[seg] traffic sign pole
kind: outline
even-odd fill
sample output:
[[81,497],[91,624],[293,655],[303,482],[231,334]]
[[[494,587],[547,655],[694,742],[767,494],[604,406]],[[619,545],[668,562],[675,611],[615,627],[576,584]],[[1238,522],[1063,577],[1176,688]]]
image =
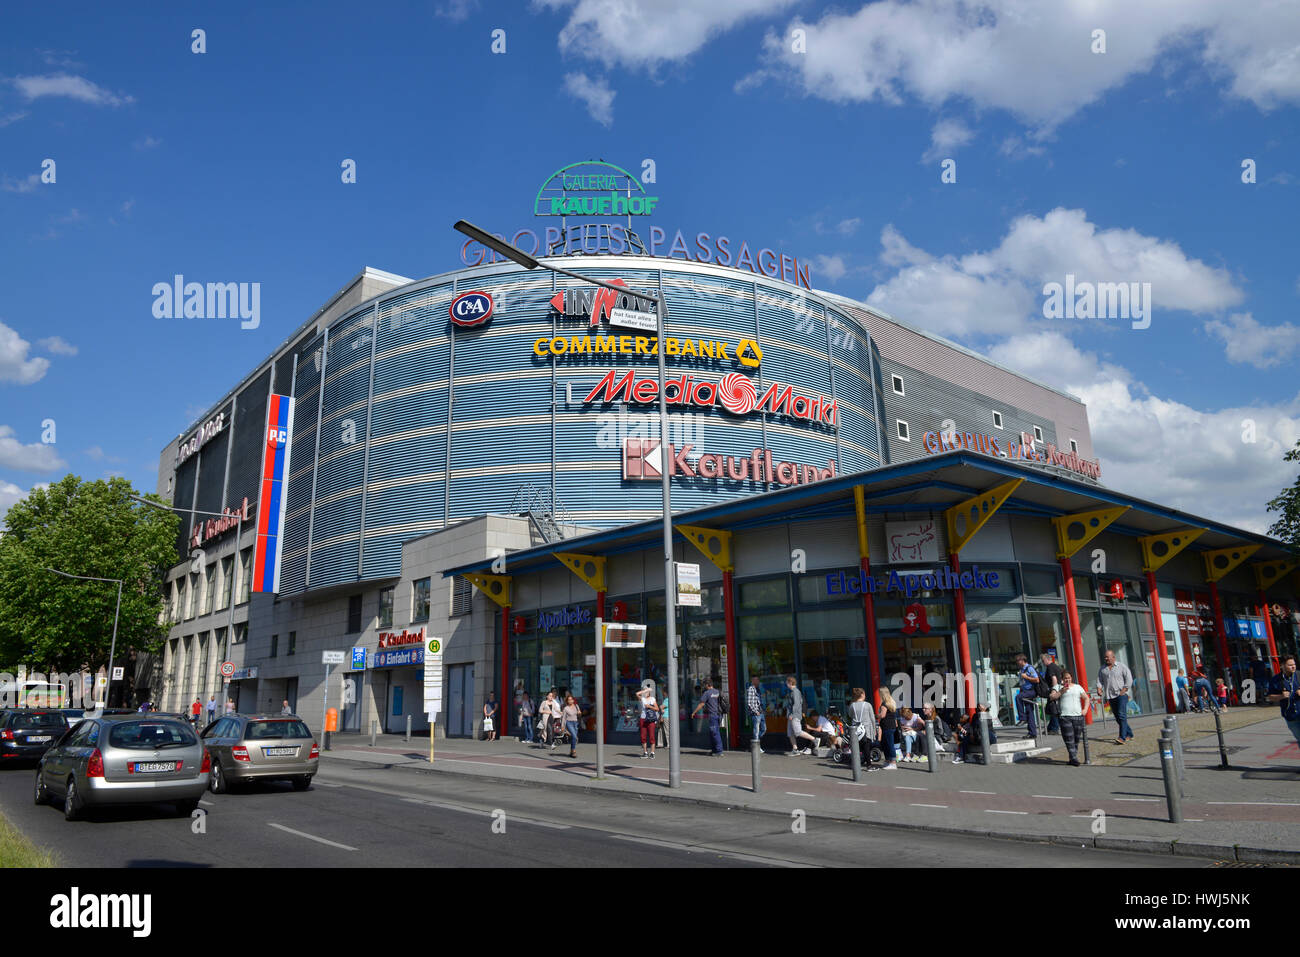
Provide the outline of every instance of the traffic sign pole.
[[597,757],[596,780],[603,780],[605,776],[604,765],[604,750],[603,729],[605,728],[604,697],[604,662],[603,619],[598,617],[595,621],[595,636],[596,662],[595,671],[597,720],[596,724],[597,734],[596,751]]

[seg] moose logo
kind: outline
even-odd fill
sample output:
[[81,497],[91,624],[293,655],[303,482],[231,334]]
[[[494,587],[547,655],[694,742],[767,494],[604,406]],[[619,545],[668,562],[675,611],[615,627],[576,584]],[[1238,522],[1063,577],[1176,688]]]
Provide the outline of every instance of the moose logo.
[[934,528],[934,522],[916,523],[889,523],[886,528],[891,562],[915,561],[934,561],[939,559]]

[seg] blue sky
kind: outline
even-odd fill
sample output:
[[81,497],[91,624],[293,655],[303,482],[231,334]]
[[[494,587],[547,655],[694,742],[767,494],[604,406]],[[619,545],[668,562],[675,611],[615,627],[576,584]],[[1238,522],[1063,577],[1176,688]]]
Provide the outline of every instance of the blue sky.
[[[1280,457],[1300,433],[1297,220],[1300,192],[1300,6],[1263,0],[1054,3],[996,0],[960,8],[938,0],[815,3],[778,0],[547,0],[443,3],[320,4],[276,11],[257,5],[199,13],[156,3],[125,12],[87,3],[8,10],[0,59],[0,508],[70,470],[92,478],[116,472],[152,489],[160,449],[365,265],[417,278],[459,267],[458,217],[502,231],[533,225],[529,203],[545,176],[563,164],[596,156],[634,170],[655,159],[662,227],[727,235],[813,261],[814,286],[863,300],[1083,397],[1107,484],[1260,531],[1270,523],[1262,505],[1296,474]],[[180,272],[190,281],[261,283],[261,323],[154,318],[152,286]],[[1077,280],[1151,283],[1152,321],[1045,319],[1043,285]],[[357,183],[341,183],[340,163],[356,160]],[[206,53],[191,52],[193,29],[206,30]],[[956,183],[941,183],[941,164],[956,161]],[[40,182],[44,159],[55,160],[55,183]],[[493,30],[505,30],[505,53],[492,53]],[[45,419],[55,420],[55,443],[41,442]],[[1255,161],[1255,183],[1241,182],[1245,159]]]

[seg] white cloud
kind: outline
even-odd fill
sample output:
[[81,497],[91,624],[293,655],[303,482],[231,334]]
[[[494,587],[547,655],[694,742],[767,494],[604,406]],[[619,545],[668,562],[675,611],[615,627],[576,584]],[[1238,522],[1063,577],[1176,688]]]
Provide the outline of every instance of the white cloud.
[[843,278],[847,273],[847,268],[842,257],[837,255],[832,256],[818,255],[814,259],[818,274],[833,282]]
[[[945,0],[882,0],[862,5],[856,12],[831,11],[812,24],[796,17],[783,32],[769,31],[764,43],[767,66],[741,82],[742,88],[773,76],[788,78],[805,93],[839,103],[877,101],[892,105],[915,99],[934,109],[963,99],[979,109],[1002,109],[1045,132],[1135,76],[1187,60],[1229,80],[1227,93],[1251,101],[1262,110],[1300,101],[1300,5],[1276,0],[1240,0],[1227,6],[1218,0],[1055,0],[978,0],[960,4]],[[794,28],[807,31],[807,53],[793,53],[788,37]],[[1092,30],[1100,28],[1107,32],[1107,53],[1091,53]]]
[[29,359],[27,356],[30,344],[4,323],[0,321],[0,383],[12,383],[23,385],[34,383],[43,377],[50,364],[48,359],[38,357]]
[[705,45],[709,40],[750,19],[778,12],[793,5],[794,0],[595,0],[535,0],[537,5],[556,10],[574,8],[559,36],[560,51],[599,60],[607,66],[621,65],[651,69],[664,62],[685,59]]
[[66,97],[93,105],[119,106],[134,102],[134,98],[128,95],[116,94],[82,77],[62,73],[56,74],[12,77],[10,81],[25,98],[30,101],[43,97]]
[[585,103],[590,117],[607,128],[611,126],[613,121],[612,103],[616,95],[603,77],[593,81],[584,73],[571,73],[565,76],[565,89],[571,95]]
[[957,149],[970,143],[974,137],[974,132],[958,119],[944,119],[937,122],[931,130],[931,145],[922,156],[923,163],[930,163],[938,159],[951,158]]
[[9,426],[0,424],[0,467],[10,468],[25,471],[42,472],[63,468],[67,465],[58,455],[53,445],[38,442],[26,445],[21,444],[14,436],[14,430]]
[[52,336],[38,340],[36,344],[47,351],[57,355],[75,356],[79,353],[77,347],[58,336]]
[[[1267,502],[1295,481],[1295,466],[1281,459],[1300,435],[1300,395],[1276,405],[1255,405],[1205,411],[1149,393],[1129,371],[1080,350],[1059,332],[1039,332],[1010,339],[989,350],[990,358],[1024,374],[1057,384],[1087,404],[1095,453],[1101,461],[1103,484],[1145,499],[1258,532],[1265,532],[1276,516],[1264,511]],[[1255,442],[1248,439],[1247,420],[1254,423]]]
[[836,226],[836,231],[845,237],[853,235],[861,226],[863,221],[858,217],[852,217],[840,221]]
[[7,176],[4,179],[2,186],[4,190],[9,192],[26,193],[35,191],[40,185],[40,173],[31,173],[26,178],[19,180],[15,180]]
[[435,15],[454,21],[465,21],[478,7],[478,0],[446,0],[435,5]]
[[0,129],[24,118],[30,114],[25,111],[17,111],[6,115],[0,118]]
[[1069,274],[1078,282],[1149,282],[1156,322],[1166,309],[1210,314],[1238,304],[1244,296],[1227,272],[1186,256],[1177,244],[1126,229],[1099,229],[1083,211],[1058,208],[1041,217],[1026,215],[1014,220],[998,246],[986,252],[936,258],[911,245],[892,225],[882,230],[882,263],[905,268],[872,291],[867,302],[946,336],[997,336],[1021,331],[1042,320],[1042,286],[1049,282],[1064,282]]
[[1277,326],[1264,326],[1254,319],[1251,313],[1231,314],[1227,321],[1212,320],[1205,323],[1205,332],[1224,343],[1226,356],[1230,362],[1250,365],[1262,369],[1278,365],[1287,360],[1300,348],[1300,327],[1286,322]]
[[145,136],[135,141],[133,145],[136,150],[142,151],[154,148],[162,144],[162,140],[147,134]]

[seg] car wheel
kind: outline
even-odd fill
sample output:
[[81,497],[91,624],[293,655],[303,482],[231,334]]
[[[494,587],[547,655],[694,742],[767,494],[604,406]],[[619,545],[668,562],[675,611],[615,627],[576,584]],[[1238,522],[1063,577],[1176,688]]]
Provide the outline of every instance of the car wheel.
[[34,797],[34,803],[39,806],[48,803],[49,797],[48,791],[43,780],[42,769],[38,767],[35,780]]
[[311,787],[312,780],[312,776],[308,775],[293,778],[292,781],[293,786],[296,791],[305,791]]
[[84,804],[76,783],[75,777],[69,777],[67,782],[64,803],[64,810],[65,820],[75,821],[82,817],[84,812]]
[[223,773],[219,762],[213,761],[211,768],[210,782],[209,786],[212,793],[217,794],[227,793],[229,789],[229,785]]
[[192,798],[190,799],[176,801],[175,806],[179,816],[184,817],[190,817],[199,807],[199,798]]

